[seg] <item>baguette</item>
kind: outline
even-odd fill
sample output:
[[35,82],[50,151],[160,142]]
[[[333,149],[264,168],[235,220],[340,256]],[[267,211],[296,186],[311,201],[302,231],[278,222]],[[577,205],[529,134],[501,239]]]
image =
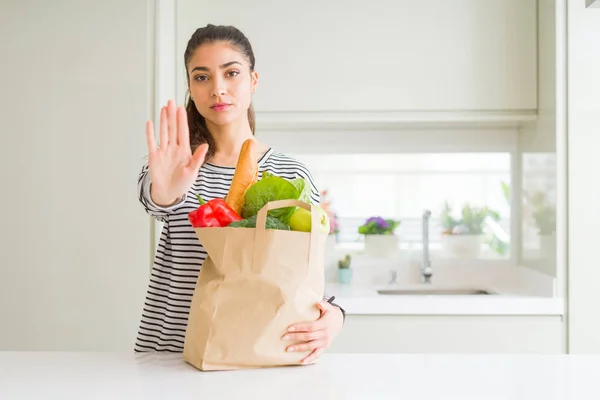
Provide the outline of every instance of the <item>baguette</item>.
[[258,163],[256,159],[254,150],[256,143],[253,138],[245,140],[241,148],[233,179],[227,195],[225,199],[226,203],[236,211],[241,216],[245,200],[245,194],[249,187],[258,181]]

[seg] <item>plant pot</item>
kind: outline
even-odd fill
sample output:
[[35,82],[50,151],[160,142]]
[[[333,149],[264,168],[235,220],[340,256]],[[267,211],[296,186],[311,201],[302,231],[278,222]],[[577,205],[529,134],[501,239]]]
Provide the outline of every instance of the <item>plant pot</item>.
[[442,248],[445,253],[450,256],[464,258],[477,258],[480,254],[483,241],[483,235],[479,234],[442,234]]
[[394,235],[365,235],[364,248],[366,254],[372,257],[381,258],[388,258],[396,256],[398,252],[399,240],[398,236]]
[[556,252],[556,236],[553,234],[539,234],[538,236],[539,240],[539,244],[540,252],[541,257],[545,259],[554,259]]
[[338,268],[338,279],[339,283],[344,284],[350,284],[352,281],[353,270],[350,268]]

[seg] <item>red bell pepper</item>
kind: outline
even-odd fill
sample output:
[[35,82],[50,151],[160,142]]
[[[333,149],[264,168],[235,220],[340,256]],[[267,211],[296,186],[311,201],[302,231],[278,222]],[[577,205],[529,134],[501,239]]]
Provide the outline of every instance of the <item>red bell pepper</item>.
[[214,199],[206,202],[198,195],[197,195],[200,205],[197,210],[195,210],[189,213],[188,219],[194,228],[207,227],[227,227],[231,222],[240,220],[243,218],[238,214],[226,203],[224,199]]

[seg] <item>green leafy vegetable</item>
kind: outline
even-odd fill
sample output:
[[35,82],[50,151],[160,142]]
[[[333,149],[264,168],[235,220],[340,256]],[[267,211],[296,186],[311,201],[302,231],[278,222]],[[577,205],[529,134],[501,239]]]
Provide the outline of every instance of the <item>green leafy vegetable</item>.
[[[272,201],[292,199],[303,201],[309,203],[310,199],[310,187],[303,178],[297,178],[292,181],[273,175],[265,170],[262,175],[261,179],[250,187],[245,194],[245,201],[242,216],[245,219],[256,215],[263,206]],[[279,220],[285,224],[289,224],[290,217],[297,207],[293,206],[268,211],[268,215]]]
[[299,193],[298,201],[299,200],[310,204],[311,187],[310,186],[304,178],[297,178],[291,181],[292,183],[296,188]]
[[[276,218],[267,215],[267,217],[265,225],[266,229],[290,230],[290,227],[282,222]],[[238,221],[234,221],[229,224],[228,227],[256,228],[257,215]]]

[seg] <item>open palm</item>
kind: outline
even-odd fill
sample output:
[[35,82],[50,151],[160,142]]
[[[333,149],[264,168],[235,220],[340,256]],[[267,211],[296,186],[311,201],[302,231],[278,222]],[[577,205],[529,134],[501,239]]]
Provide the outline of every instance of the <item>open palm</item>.
[[204,161],[208,147],[207,143],[199,146],[192,155],[190,147],[189,129],[186,112],[183,107],[176,108],[174,103],[171,99],[167,105],[161,109],[160,118],[160,142],[157,146],[152,120],[147,122],[146,131],[149,155],[149,169],[151,180],[151,197],[156,204],[166,206],[174,203],[185,195],[197,177],[199,169]]

